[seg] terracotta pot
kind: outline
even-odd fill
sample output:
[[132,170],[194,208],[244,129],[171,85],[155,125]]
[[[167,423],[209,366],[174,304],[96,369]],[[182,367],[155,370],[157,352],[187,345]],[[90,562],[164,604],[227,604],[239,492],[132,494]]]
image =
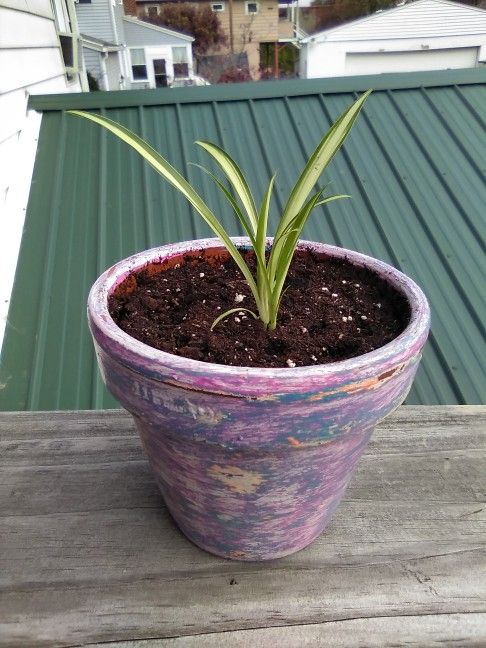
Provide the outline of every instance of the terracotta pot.
[[[107,309],[107,297],[130,274],[148,265],[157,272],[161,261],[172,266],[188,254],[222,255],[224,249],[216,238],[163,246],[137,254],[112,266],[95,283],[88,298],[89,321],[103,378],[112,395],[133,415],[153,471],[172,516],[189,539],[211,553],[238,560],[262,560],[280,557],[302,549],[316,538],[327,525],[343,494],[376,424],[402,403],[410,388],[429,330],[429,309],[426,298],[415,283],[391,266],[358,253],[318,243],[301,242],[300,247],[312,248],[316,253],[347,258],[350,262],[374,270],[407,296],[411,307],[411,322],[402,334],[382,348],[353,359],[320,366],[271,369],[231,367],[181,358],[152,348],[128,336],[112,320]],[[241,246],[247,239],[234,239]]]

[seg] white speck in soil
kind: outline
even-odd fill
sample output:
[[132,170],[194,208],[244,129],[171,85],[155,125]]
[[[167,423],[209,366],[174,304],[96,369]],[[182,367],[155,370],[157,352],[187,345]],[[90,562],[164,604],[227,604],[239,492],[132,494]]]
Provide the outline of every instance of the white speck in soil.
[[361,315],[361,319],[363,320],[367,320],[367,316],[363,315]]
[[234,320],[236,323],[240,323],[241,321],[242,320],[238,317],[235,317]]
[[309,330],[305,327],[301,327],[302,334],[303,333],[307,333],[308,331]]
[[200,272],[199,275],[200,278],[203,278],[205,276],[203,272]]
[[312,355],[311,358],[314,362],[317,362],[317,360],[316,356]]
[[342,280],[342,284],[347,284],[347,281],[346,280]]
[[357,283],[353,285],[356,285],[354,286],[359,288],[361,286],[359,285],[361,284]]
[[342,317],[343,322],[347,322],[348,320],[349,319],[345,316]]
[[335,293],[331,293],[333,294],[331,295],[334,299],[335,298],[339,296]]
[[381,303],[377,303],[376,306],[379,308],[381,308]]
[[175,265],[174,268],[176,269],[180,268],[180,264],[179,263]]
[[292,360],[291,359],[287,359],[286,363],[288,366],[288,367],[292,368],[296,367],[296,363]]
[[344,334],[342,333],[338,335],[339,339],[342,339],[344,336]]
[[352,316],[348,316],[348,321],[352,321],[353,319],[353,317]]
[[218,306],[217,305],[216,310],[221,310],[221,308],[222,307]]
[[237,303],[241,303],[244,300],[245,296],[246,295],[242,294],[236,293],[235,298],[235,300],[233,300]]
[[329,292],[329,289],[327,287],[323,287],[322,286],[321,291]]

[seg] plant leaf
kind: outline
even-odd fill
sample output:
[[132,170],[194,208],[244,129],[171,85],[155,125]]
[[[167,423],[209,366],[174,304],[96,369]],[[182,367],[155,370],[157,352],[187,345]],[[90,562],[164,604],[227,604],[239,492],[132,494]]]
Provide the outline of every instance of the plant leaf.
[[256,236],[258,220],[257,211],[251,191],[247,182],[236,162],[220,147],[210,142],[198,140],[196,143],[209,153],[218,164],[233,187],[247,213],[253,229]]
[[212,331],[219,322],[226,317],[232,313],[245,311],[251,314],[255,319],[259,319],[257,314],[256,314],[252,311],[250,309],[244,308],[234,308],[226,311],[217,317],[212,324],[210,330]]
[[[270,282],[267,271],[267,267],[265,257],[267,232],[271,197],[276,177],[275,173],[270,180],[270,181],[262,201],[259,213],[256,240],[255,251],[257,255],[257,285],[259,289],[262,303],[269,305],[270,301],[271,291]],[[265,324],[268,324],[268,312],[263,315]]]
[[255,247],[256,243],[255,237],[244,215],[234,197],[217,177],[212,172],[201,165],[196,163],[189,163],[193,166],[197,167],[206,173],[215,183],[225,196],[235,212],[245,232],[250,239],[252,246]]
[[276,265],[275,281],[272,292],[270,328],[275,328],[276,320],[282,291],[299,237],[303,227],[307,219],[319,200],[321,192],[318,192],[306,203],[294,220],[295,227],[281,237],[280,242],[281,246]]
[[[367,98],[372,91],[368,90],[357,99],[334,123],[320,142],[311,156],[292,190],[276,232],[276,239],[281,231],[286,228],[289,222],[293,220],[300,211],[317,181],[346,138]],[[270,266],[270,277],[275,273],[275,264],[278,258],[282,242],[277,240],[274,258]]]
[[73,110],[67,112],[73,115],[83,117],[104,127],[129,145],[141,155],[153,168],[171,184],[180,191],[199,213],[216,235],[220,238],[244,276],[252,292],[258,307],[260,302],[258,290],[254,279],[246,263],[231,239],[210,209],[189,183],[166,159],[135,133],[127,128],[105,117],[91,113]]

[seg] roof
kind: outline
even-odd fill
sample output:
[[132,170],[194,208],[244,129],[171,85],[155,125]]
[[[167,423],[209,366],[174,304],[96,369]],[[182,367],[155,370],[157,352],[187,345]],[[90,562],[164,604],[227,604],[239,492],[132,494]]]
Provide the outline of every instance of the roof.
[[80,34],[83,47],[97,51],[101,52],[118,51],[124,48],[123,46],[94,37],[90,35]]
[[[155,25],[131,16],[124,15],[123,20],[125,23],[125,29],[130,36],[130,27],[140,29],[148,30],[152,32],[157,32],[162,35],[168,37],[172,40],[182,40],[186,42],[192,42],[195,40],[193,36],[161,26]],[[134,31],[133,38],[137,35]]]
[[486,10],[447,0],[416,0],[416,1],[366,16],[314,34],[304,39],[304,43],[312,42],[361,40],[366,41],[384,39],[400,39],[447,36],[463,36],[477,34],[486,34]]
[[353,197],[314,214],[305,231],[305,238],[337,244],[376,256],[402,269],[422,286],[430,300],[433,313],[431,337],[408,402],[422,404],[482,403],[486,396],[484,339],[486,315],[481,279],[484,275],[485,183],[486,69],[369,76],[142,91],[108,92],[31,97],[29,106],[44,111],[29,203],[2,356],[0,409],[64,409],[116,407],[115,401],[103,390],[85,318],[86,297],[93,280],[114,261],[157,244],[207,236],[210,232],[185,202],[127,147],[97,126],[62,113],[65,108],[93,108],[141,133],[202,190],[233,234],[241,233],[206,176],[187,163],[206,160],[192,143],[198,138],[219,142],[242,164],[257,195],[263,194],[265,179],[277,168],[276,204],[279,208],[303,163],[330,122],[365,88],[375,88],[343,150],[336,156],[323,182],[332,181],[333,191],[350,193]]

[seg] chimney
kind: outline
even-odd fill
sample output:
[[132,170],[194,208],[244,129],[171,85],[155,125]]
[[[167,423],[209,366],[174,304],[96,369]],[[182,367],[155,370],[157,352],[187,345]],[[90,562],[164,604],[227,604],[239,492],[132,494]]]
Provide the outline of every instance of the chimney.
[[124,9],[124,13],[127,15],[137,17],[137,0],[123,0]]

